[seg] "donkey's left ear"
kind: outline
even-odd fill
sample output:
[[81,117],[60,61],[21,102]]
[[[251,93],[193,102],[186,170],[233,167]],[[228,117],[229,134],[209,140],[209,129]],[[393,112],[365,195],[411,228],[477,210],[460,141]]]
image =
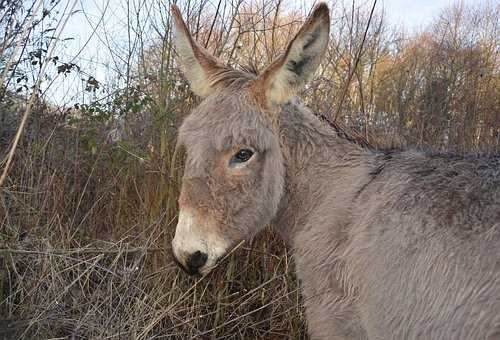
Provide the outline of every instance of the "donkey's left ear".
[[185,76],[189,82],[192,90],[195,94],[201,97],[205,97],[211,93],[214,89],[214,79],[219,75],[230,70],[210,54],[193,39],[186,24],[183,20],[179,8],[175,5],[171,5],[171,12],[173,19],[173,39],[176,50],[179,56],[179,62]]
[[278,105],[284,103],[299,92],[312,77],[315,71],[319,65],[328,45],[330,26],[330,18],[328,6],[324,3],[320,3],[313,10],[302,27],[294,38],[289,44],[285,53],[266,68],[260,76],[255,85],[256,91],[265,96],[267,100],[267,105]]

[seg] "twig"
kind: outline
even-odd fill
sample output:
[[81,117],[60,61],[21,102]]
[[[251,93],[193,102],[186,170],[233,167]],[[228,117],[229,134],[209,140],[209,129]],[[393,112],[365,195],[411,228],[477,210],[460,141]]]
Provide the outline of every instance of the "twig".
[[0,248],[0,254],[23,255],[59,255],[82,254],[114,254],[123,253],[127,254],[141,252],[157,252],[165,250],[161,248],[140,248],[122,249],[114,250],[94,248],[88,248],[66,249],[68,250],[61,249],[48,251],[44,251],[28,250],[20,249]]
[[[8,154],[6,163],[1,176],[0,177],[0,186],[1,188],[6,178],[21,136],[33,106],[37,97],[37,91],[39,87],[45,72],[46,67],[49,63],[47,62],[50,60],[55,49],[55,43],[53,43],[50,50],[47,55],[46,60],[42,67],[38,78],[34,86],[27,106],[18,129],[14,138],[12,146]],[[58,41],[63,30],[76,4],[76,0],[75,0],[68,14],[61,25],[55,41]]]
[[352,78],[357,67],[362,53],[368,30],[370,26],[377,0],[374,0],[373,6],[372,6],[370,14],[365,30],[361,44],[357,52],[354,67],[351,69],[347,79],[341,96],[340,101],[335,114],[333,118],[334,123],[339,115],[339,114],[344,102],[346,94]]
[[[16,45],[11,56],[7,62],[0,78],[0,85],[3,85],[7,74],[18,51],[22,43],[25,42],[26,38],[29,36],[31,24],[34,18],[40,7],[43,3],[43,1],[38,1],[37,5],[32,13],[28,23],[23,23],[23,29],[21,34],[21,38],[18,40]],[[0,98],[4,97],[3,96],[4,92]],[[5,91],[7,89],[1,89]],[[1,187],[1,180],[0,185]],[[22,51],[21,54],[22,56]]]
[[208,36],[205,43],[205,49],[207,48],[210,40],[215,23],[219,13],[220,7],[222,0],[219,0],[216,11],[215,15],[210,28]]

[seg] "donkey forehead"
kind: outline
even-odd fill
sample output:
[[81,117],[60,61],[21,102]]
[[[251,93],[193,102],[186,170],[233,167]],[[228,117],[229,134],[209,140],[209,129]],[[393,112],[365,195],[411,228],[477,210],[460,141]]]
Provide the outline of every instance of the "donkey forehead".
[[212,151],[222,151],[237,147],[252,147],[259,151],[264,151],[278,145],[271,124],[257,106],[252,104],[247,100],[245,95],[239,94],[215,94],[207,97],[185,119],[179,131],[179,142],[187,148],[188,152],[195,149],[208,154]]

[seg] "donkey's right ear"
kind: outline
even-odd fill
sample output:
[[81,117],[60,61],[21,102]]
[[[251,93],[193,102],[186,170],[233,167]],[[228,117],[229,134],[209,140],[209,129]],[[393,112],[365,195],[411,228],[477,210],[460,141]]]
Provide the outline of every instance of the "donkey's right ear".
[[264,97],[267,106],[276,106],[285,102],[298,93],[313,76],[316,69],[319,65],[328,45],[330,25],[330,18],[328,6],[324,3],[319,3],[313,10],[306,21],[292,41],[289,44],[285,53],[266,68],[260,76],[255,85],[254,90],[261,101]]
[[229,70],[224,65],[211,55],[192,38],[186,24],[183,20],[179,8],[175,5],[171,5],[171,12],[173,19],[173,39],[176,50],[179,56],[179,62],[183,72],[190,84],[192,91],[197,95],[203,98],[209,95],[214,89],[213,83],[216,76]]

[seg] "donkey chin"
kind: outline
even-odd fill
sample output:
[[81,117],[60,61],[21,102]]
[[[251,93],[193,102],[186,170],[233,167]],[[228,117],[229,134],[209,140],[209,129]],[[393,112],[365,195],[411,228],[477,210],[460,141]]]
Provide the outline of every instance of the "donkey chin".
[[181,209],[176,229],[174,238],[172,242],[172,247],[174,258],[178,265],[190,275],[201,276],[207,275],[212,269],[216,267],[217,263],[227,252],[231,248],[232,243],[218,235],[216,225],[209,219],[201,219],[199,215],[194,211]]

